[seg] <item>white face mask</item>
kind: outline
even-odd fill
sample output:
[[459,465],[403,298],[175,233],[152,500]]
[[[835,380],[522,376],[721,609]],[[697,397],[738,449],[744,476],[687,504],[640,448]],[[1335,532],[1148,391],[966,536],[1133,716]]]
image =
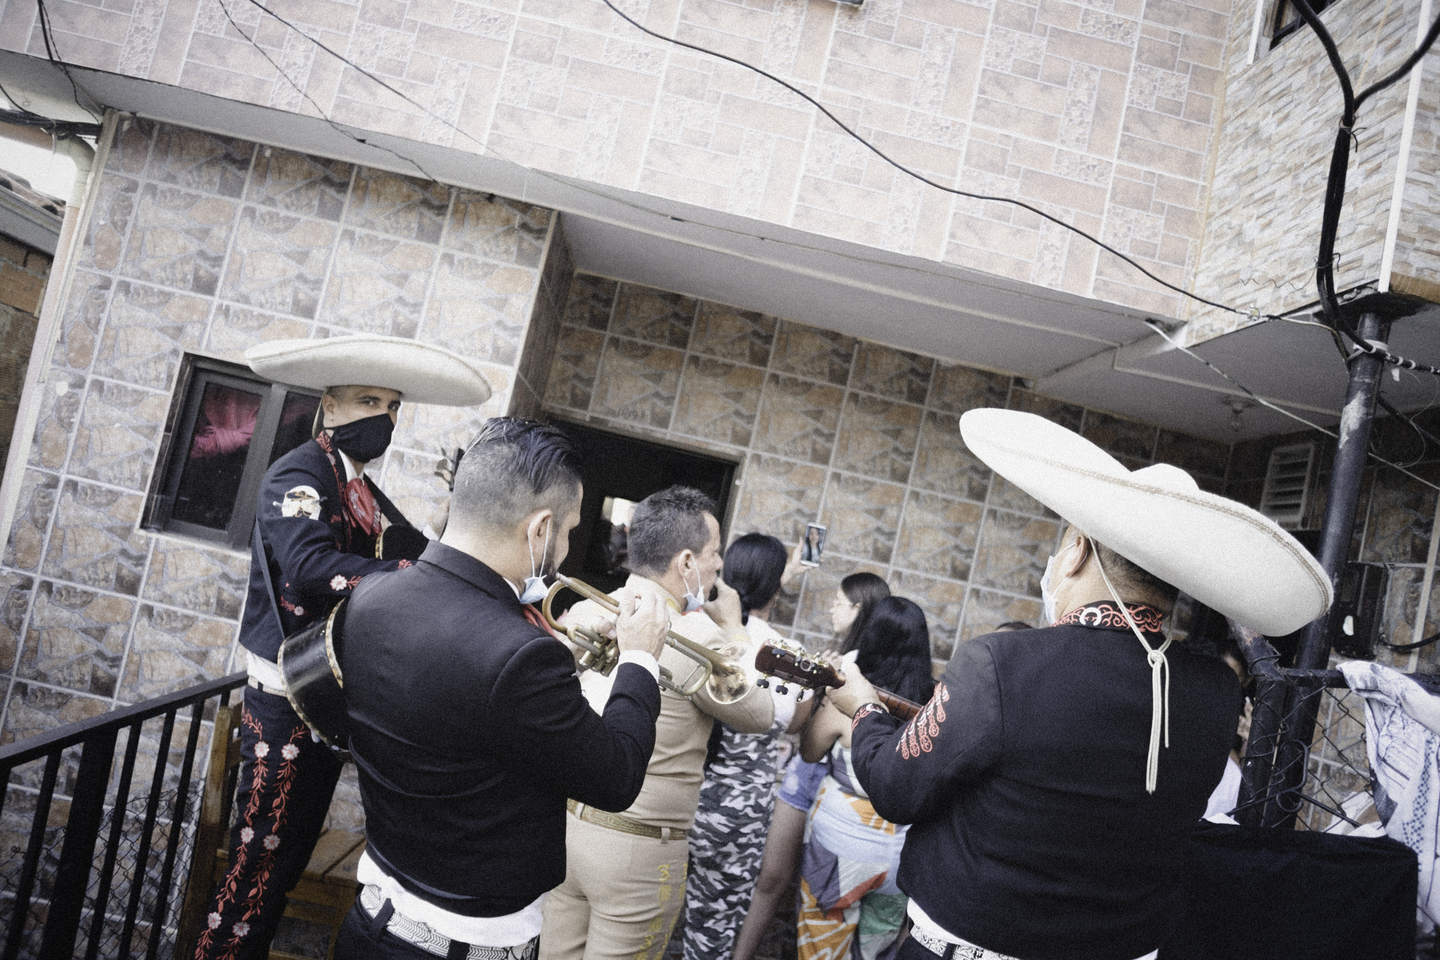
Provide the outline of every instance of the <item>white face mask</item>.
[[1073,543],[1063,547],[1059,554],[1052,555],[1048,558],[1046,567],[1040,583],[1043,608],[1046,625],[1052,625],[1057,618],[1057,600],[1053,591],[1070,578],[1063,578],[1059,584],[1051,585],[1051,577],[1056,561],[1075,545]]
[[683,598],[683,613],[687,614],[695,611],[701,609],[705,602],[702,596],[698,595],[702,584],[697,572],[697,581],[696,592],[691,592],[688,582],[682,571],[682,580],[687,588]]
[[532,604],[540,601],[546,596],[548,589],[544,583],[545,565],[548,559],[549,536],[547,534],[542,551],[541,564],[537,571],[533,554],[533,544],[527,536],[527,540],[532,568],[532,575],[524,580],[524,588],[518,597],[522,604]]

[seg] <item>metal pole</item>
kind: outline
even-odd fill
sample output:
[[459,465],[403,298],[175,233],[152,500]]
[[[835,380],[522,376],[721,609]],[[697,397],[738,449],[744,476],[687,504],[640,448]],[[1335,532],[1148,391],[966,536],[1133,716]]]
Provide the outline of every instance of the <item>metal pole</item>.
[[[1362,483],[1383,362],[1364,353],[1351,358],[1347,394],[1338,430],[1338,440],[1331,473],[1318,559],[1338,596],[1349,553]],[[1305,761],[1314,730],[1318,699],[1313,688],[1292,686],[1284,723],[1277,739],[1277,751],[1264,820],[1268,826],[1293,822],[1294,803],[1287,812],[1277,802],[1277,796],[1302,786],[1305,778]],[[1294,667],[1320,670],[1328,665],[1338,610],[1332,605],[1331,611],[1306,626],[1298,645]],[[1358,332],[1365,341],[1382,341],[1388,336],[1389,320],[1372,311],[1361,315]]]

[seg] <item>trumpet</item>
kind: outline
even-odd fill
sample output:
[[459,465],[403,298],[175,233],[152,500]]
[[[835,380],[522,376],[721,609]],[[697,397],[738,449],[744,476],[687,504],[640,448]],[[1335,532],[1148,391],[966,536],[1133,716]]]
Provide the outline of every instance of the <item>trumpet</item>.
[[[686,698],[692,697],[703,688],[717,704],[730,704],[742,699],[755,684],[754,651],[749,641],[733,640],[718,651],[684,637],[672,630],[667,630],[665,644],[697,663],[695,669],[681,682],[677,682],[668,667],[660,666],[660,685]],[[619,604],[608,595],[580,580],[556,573],[556,581],[542,602],[541,611],[547,623],[582,651],[578,660],[581,670],[593,670],[608,677],[619,660],[618,642],[589,628],[563,625],[552,614],[552,603],[561,590],[568,589],[598,604],[613,614],[619,615]]]

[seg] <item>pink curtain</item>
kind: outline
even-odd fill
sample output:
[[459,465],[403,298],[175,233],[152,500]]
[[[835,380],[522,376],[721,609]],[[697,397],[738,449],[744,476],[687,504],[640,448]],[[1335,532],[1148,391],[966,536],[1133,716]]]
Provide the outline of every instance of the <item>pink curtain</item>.
[[227,454],[246,448],[252,439],[261,402],[261,396],[212,383],[207,386],[201,409],[203,426],[195,431],[189,455],[191,459],[213,457]]

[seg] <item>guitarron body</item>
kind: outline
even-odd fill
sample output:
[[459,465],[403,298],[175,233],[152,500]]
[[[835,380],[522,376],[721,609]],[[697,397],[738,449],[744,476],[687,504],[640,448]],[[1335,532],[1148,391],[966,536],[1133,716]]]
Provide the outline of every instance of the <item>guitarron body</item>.
[[328,616],[285,638],[281,646],[277,662],[287,698],[301,719],[328,744],[342,750],[348,748],[351,731],[343,693],[343,675],[338,661],[342,642],[346,600],[341,600]]

